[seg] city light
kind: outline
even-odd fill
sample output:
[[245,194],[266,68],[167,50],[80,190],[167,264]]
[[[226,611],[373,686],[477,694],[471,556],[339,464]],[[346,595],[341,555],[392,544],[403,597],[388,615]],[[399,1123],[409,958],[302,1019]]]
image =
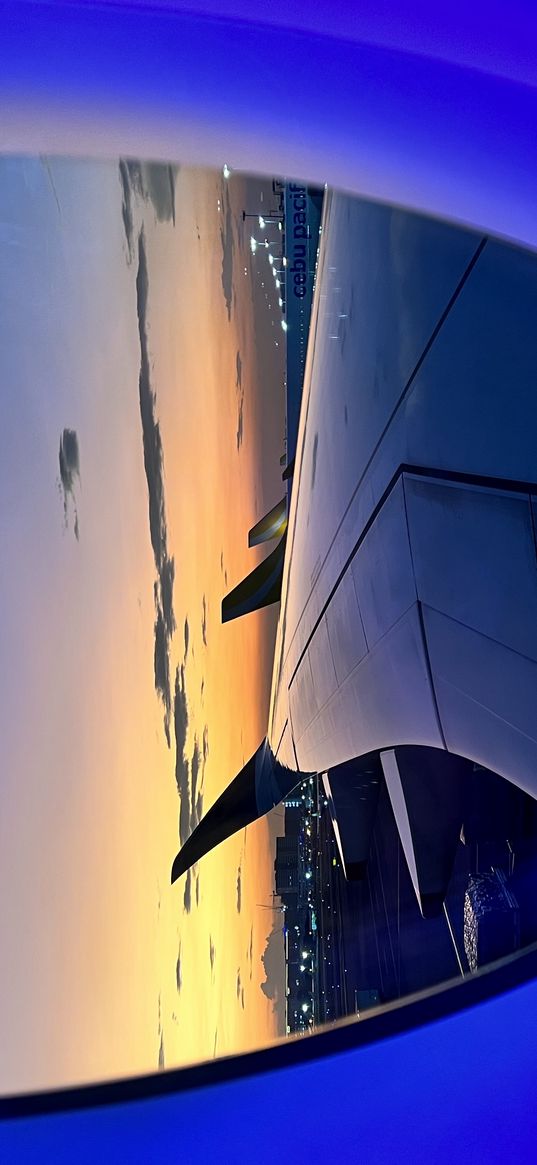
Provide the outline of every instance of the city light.
[[227,164],[224,164],[222,173],[226,181],[229,177],[231,173],[231,169],[229,168]]
[[[322,885],[321,879],[332,873],[324,868],[324,848],[321,861],[319,851],[324,844],[325,813],[322,808],[322,787],[318,788],[318,778],[311,776],[302,782],[292,799],[285,799],[285,808],[287,849],[283,843],[277,856],[276,887],[290,897],[290,909],[293,913],[286,959],[287,992],[294,998],[288,1000],[287,1020],[291,1032],[305,1032],[333,1015],[332,992],[328,979],[336,970],[327,962],[326,955],[331,949],[329,933],[332,914],[321,901]],[[273,238],[265,241],[270,268],[274,277],[281,329],[285,333],[289,331],[288,314],[295,303],[291,304],[285,289],[292,256],[286,255],[288,230],[283,212],[278,223],[280,239]],[[294,338],[303,364],[308,330],[307,313],[302,312],[292,323],[286,345]],[[268,224],[277,221],[276,214],[266,206],[267,214],[258,216],[259,229],[268,235]],[[293,862],[288,866],[291,839],[296,845],[296,856],[293,848]],[[288,447],[279,463],[286,465],[290,462]],[[265,289],[267,306],[272,302],[268,283]],[[326,853],[326,865],[330,863],[333,851]],[[262,277],[266,279],[266,269],[262,264]],[[308,271],[308,283],[313,285],[313,279]],[[300,928],[295,921],[296,911],[300,920]],[[308,1002],[299,1002],[301,994]],[[278,322],[272,317],[272,328]],[[329,998],[323,996],[326,987]],[[319,918],[314,914],[318,906]]]
[[259,223],[259,227],[264,230],[265,224],[266,226],[265,220],[262,215],[259,215],[258,221]]

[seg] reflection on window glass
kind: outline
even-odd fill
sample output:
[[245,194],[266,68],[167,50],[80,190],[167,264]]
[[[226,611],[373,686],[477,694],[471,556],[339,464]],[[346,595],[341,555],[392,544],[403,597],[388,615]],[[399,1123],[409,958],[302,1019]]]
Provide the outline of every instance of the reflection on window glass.
[[104,163],[40,157],[0,160],[0,338],[3,416],[0,460],[4,570],[0,573],[3,767],[0,860],[2,1092],[18,1092],[165,1069],[265,1045],[472,973],[536,940],[537,763],[536,380],[537,265],[533,256],[471,232],[292,181],[126,160]]

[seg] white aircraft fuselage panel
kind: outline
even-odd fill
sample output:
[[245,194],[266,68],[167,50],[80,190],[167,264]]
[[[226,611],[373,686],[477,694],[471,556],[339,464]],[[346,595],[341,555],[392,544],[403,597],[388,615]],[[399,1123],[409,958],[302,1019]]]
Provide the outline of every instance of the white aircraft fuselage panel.
[[537,566],[534,517],[537,493],[537,331],[537,264],[532,254],[434,221],[329,193],[324,213],[291,507],[274,673],[269,742],[276,751],[285,725],[283,762],[304,771],[323,771],[371,751],[410,743],[446,748],[493,769],[537,795],[537,734],[533,712],[537,699]]

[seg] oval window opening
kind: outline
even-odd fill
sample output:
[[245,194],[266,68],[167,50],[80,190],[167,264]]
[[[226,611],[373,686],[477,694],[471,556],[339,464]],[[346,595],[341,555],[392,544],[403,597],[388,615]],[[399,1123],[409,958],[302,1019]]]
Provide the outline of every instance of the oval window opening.
[[11,1095],[175,1068],[262,1047],[378,1010],[438,985],[464,979],[537,941],[537,650],[536,257],[529,252],[451,225],[278,175],[270,178],[129,159],[97,163],[50,156],[0,159],[0,280],[3,419],[0,464],[4,569],[1,574],[3,796],[0,855],[2,1094]]

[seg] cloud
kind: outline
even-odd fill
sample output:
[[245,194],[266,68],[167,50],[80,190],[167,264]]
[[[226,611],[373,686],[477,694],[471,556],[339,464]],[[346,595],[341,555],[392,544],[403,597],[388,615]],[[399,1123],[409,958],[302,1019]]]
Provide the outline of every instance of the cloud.
[[135,159],[123,159],[123,162],[128,180],[132,187],[133,192],[140,197],[144,197],[142,177],[142,163]]
[[201,756],[197,738],[195,736],[193,752],[191,760],[191,799],[190,822],[190,831],[192,832],[197,826],[199,819],[197,813],[197,785],[201,762]]
[[176,667],[174,699],[174,730],[177,754],[178,759],[184,760],[188,725],[188,706],[186,694],[185,677],[184,665]]
[[175,227],[175,179],[178,167],[156,163],[143,163],[142,167],[146,194],[153,207],[158,222],[172,222]]
[[183,903],[185,912],[190,914],[192,903],[192,874],[190,869],[189,869],[186,877]]
[[202,617],[201,624],[202,640],[205,647],[207,647],[207,602],[205,594],[203,594],[202,603]]
[[209,752],[208,733],[208,725],[205,725],[203,731],[202,746],[203,760],[205,764],[208,757]]
[[119,163],[119,174],[122,191],[122,216],[127,246],[127,253],[129,265],[134,257],[135,246],[134,245],[134,230],[133,207],[131,184],[129,180],[128,164],[122,159]]
[[188,708],[186,695],[184,665],[177,667],[175,677],[174,704],[174,729],[176,756],[175,769],[175,777],[180,800],[179,817],[179,838],[182,847],[190,835],[190,768],[189,761],[185,754],[188,723]]
[[190,635],[189,628],[188,618],[185,616],[184,627],[184,661],[186,665],[186,663],[188,652]]
[[78,438],[75,430],[65,428],[62,433],[60,440],[59,460],[60,464],[60,475],[63,487],[66,492],[70,492],[73,488],[75,483],[75,478],[80,477],[80,464]]
[[80,459],[78,437],[75,430],[64,428],[60,437],[59,454],[60,491],[62,495],[64,512],[64,524],[67,529],[69,514],[69,501],[72,506],[74,515],[73,528],[77,542],[79,538],[79,524],[75,488],[76,484],[80,479]]
[[[169,725],[171,709],[169,654],[170,641],[176,626],[173,608],[173,591],[175,575],[174,559],[168,555],[164,481],[163,450],[159,423],[156,417],[156,399],[152,388],[147,327],[148,297],[149,293],[147,259],[143,227],[138,236],[138,266],[136,280],[137,312],[140,352],[139,393],[144,465],[148,492],[149,528],[157,576],[155,588],[155,687],[164,705],[165,712],[164,723],[167,741],[170,747]],[[137,167],[137,163],[126,163],[130,175],[130,166]]]
[[160,427],[155,415],[156,398],[152,389],[147,328],[148,284],[148,274],[144,232],[141,230],[138,240],[138,268],[136,281],[138,325],[140,348],[139,399],[142,429],[144,463],[148,492],[150,535],[157,572],[159,579],[167,554],[167,539],[164,492],[163,461],[163,453]]
[[239,349],[237,350],[236,359],[236,386],[238,401],[238,413],[236,439],[237,451],[239,450],[243,440],[244,389],[242,383],[242,360]]
[[155,162],[143,162],[133,159],[121,159],[120,164],[120,172],[123,190],[127,187],[130,194],[134,194],[146,202],[151,204],[158,222],[172,222],[175,227],[175,182],[179,167]]
[[163,558],[161,565],[159,574],[160,588],[160,601],[167,632],[169,637],[171,637],[176,627],[175,618],[173,610],[173,590],[175,578],[175,567],[174,558],[168,558],[166,553]]
[[237,451],[239,451],[243,441],[243,420],[244,398],[242,395],[239,400],[237,424],[236,439],[236,443]]
[[[175,776],[179,797],[179,844],[183,846],[201,819],[203,811],[203,795],[199,787],[200,775],[203,776],[203,757],[196,735],[191,758],[186,755],[186,743],[188,724],[188,709],[185,685],[185,670],[184,664],[177,667],[175,678],[174,707],[174,728],[176,753]],[[190,910],[191,898],[191,886],[187,894]],[[199,888],[196,884],[196,901],[199,902]]]
[[237,880],[236,884],[237,894],[237,912],[240,913],[241,912],[242,898],[242,878],[241,867],[239,866],[237,874]]
[[155,688],[162,700],[165,710],[164,723],[166,738],[170,747],[170,731],[169,727],[171,710],[171,699],[169,665],[168,638],[163,614],[159,605],[157,611],[157,616],[154,627],[154,678]]
[[231,314],[233,295],[233,259],[234,251],[233,222],[228,185],[226,184],[222,200],[225,205],[223,225],[220,230],[222,249],[222,284],[226,305],[228,320],[231,320]]
[[203,770],[203,773],[207,762],[209,752],[209,744],[208,725],[205,725],[203,730],[202,743]]
[[189,765],[188,759],[182,759],[180,766],[176,761],[175,775],[180,798],[179,819],[179,833],[180,845],[183,846],[188,839],[191,833],[190,824],[190,788]]

